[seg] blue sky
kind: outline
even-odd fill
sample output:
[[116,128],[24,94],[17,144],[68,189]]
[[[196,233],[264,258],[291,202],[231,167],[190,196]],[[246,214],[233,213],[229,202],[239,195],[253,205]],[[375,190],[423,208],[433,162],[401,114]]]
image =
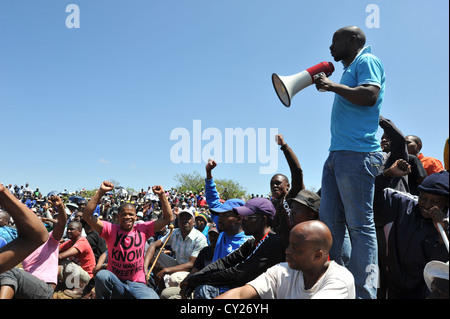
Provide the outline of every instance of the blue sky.
[[[385,66],[387,82],[382,114],[393,121],[406,134],[414,134],[423,138],[423,154],[443,160],[444,143],[449,134],[449,31],[448,1],[439,0],[431,1],[294,1],[282,0],[210,1],[196,0],[182,1],[24,0],[0,0],[0,121],[3,135],[0,145],[0,182],[38,187],[45,193],[53,190],[95,188],[104,180],[115,179],[122,185],[139,189],[158,184],[168,188],[175,186],[174,176],[179,173],[204,172],[205,163],[174,163],[169,154],[177,141],[169,139],[174,129],[183,128],[190,133],[191,159],[193,150],[194,120],[201,120],[201,132],[211,127],[224,135],[226,128],[267,129],[266,146],[270,144],[269,128],[277,128],[299,157],[307,188],[320,188],[323,163],[328,155],[330,115],[333,93],[320,93],[312,86],[297,93],[290,108],[284,108],[272,88],[271,74],[291,75],[323,61],[332,61],[337,69],[330,78],[338,83],[343,67],[330,56],[329,49],[333,33],[342,26],[359,25],[366,34],[367,42]],[[260,162],[250,163],[247,158],[243,163],[220,163],[213,173],[216,178],[229,178],[239,181],[249,193],[268,194],[271,174],[259,174]],[[66,6],[76,4],[80,11],[80,28],[66,28]],[[366,18],[373,12],[365,12],[368,4],[377,4],[380,22],[379,28],[368,28]],[[278,151],[278,172],[290,174],[282,152]],[[202,150],[209,141],[201,141]]]

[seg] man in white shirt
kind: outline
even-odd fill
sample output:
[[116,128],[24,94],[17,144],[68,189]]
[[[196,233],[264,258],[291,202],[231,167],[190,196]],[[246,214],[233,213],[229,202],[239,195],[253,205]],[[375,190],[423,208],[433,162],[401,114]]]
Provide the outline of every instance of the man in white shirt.
[[[183,210],[178,215],[178,224],[179,228],[174,229],[173,233],[166,243],[170,245],[175,254],[175,259],[164,253],[160,254],[153,271],[155,275],[155,280],[161,290],[165,288],[170,281],[181,282],[191,271],[197,257],[201,250],[208,245],[206,237],[201,232],[194,228],[194,214],[189,210]],[[148,270],[150,266],[154,261],[155,254],[163,245],[170,234],[166,235],[150,245],[146,253],[144,261],[144,268]]]
[[286,262],[275,265],[255,279],[243,286],[230,290],[216,298],[220,299],[327,299],[355,299],[355,288],[353,275],[344,267],[328,259],[329,250],[332,244],[332,236],[327,226],[319,221],[313,220],[300,223],[291,230],[290,237],[290,243],[286,251]]

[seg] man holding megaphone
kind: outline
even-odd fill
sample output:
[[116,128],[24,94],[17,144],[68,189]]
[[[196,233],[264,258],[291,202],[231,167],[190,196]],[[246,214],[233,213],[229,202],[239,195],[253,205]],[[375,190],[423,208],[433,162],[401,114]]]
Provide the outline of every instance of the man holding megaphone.
[[340,83],[334,83],[323,74],[314,79],[317,90],[336,92],[331,115],[331,141],[330,152],[323,169],[320,210],[319,217],[331,230],[333,238],[333,245],[330,252],[330,258],[347,267],[352,273],[355,279],[356,292],[357,298],[376,298],[377,262],[377,242],[373,214],[374,181],[382,162],[382,157],[380,144],[376,137],[381,106],[385,89],[385,75],[383,65],[377,57],[371,54],[371,46],[364,47],[366,39],[362,30],[354,26],[338,29],[333,36],[330,52],[335,61],[342,61],[344,69]]

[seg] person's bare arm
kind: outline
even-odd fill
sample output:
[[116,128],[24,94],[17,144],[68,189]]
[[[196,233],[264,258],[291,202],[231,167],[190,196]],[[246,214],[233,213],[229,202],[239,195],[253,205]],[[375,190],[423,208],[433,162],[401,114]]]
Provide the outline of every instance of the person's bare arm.
[[384,169],[383,175],[390,178],[405,176],[411,173],[411,167],[409,163],[402,159],[397,159],[391,166],[385,170]]
[[161,270],[156,276],[160,278],[162,278],[167,274],[169,275],[177,272],[184,271],[190,272],[191,271],[197,257],[192,257],[192,255],[187,263],[180,264],[172,267],[168,267]]
[[109,191],[114,190],[114,185],[110,182],[104,180],[101,185],[92,199],[88,203],[83,214],[83,218],[91,227],[91,228],[101,235],[103,227],[103,222],[99,219],[93,216],[93,212],[103,196]]
[[217,166],[217,162],[211,159],[209,159],[206,166],[206,178],[207,180],[211,180],[212,178],[212,170]]
[[260,297],[257,292],[253,286],[246,284],[248,285],[246,285],[229,290],[222,294],[214,298],[215,299],[260,299]]
[[98,259],[97,263],[93,270],[93,273],[94,275],[98,273],[100,270],[105,269],[106,269],[105,266],[107,257],[107,253],[105,251]]
[[67,221],[67,214],[65,210],[65,206],[62,200],[59,196],[51,196],[48,200],[51,205],[58,211],[57,223],[55,225],[53,229],[53,238],[57,240],[57,241],[61,240],[62,237],[64,233],[65,228]]
[[163,186],[156,185],[158,186],[153,186],[152,191],[159,197],[162,210],[163,218],[159,219],[154,222],[154,228],[155,232],[170,224],[174,219],[173,213],[169,202],[168,201],[163,188],[161,187]]
[[161,240],[160,239],[155,242],[151,244],[147,250],[147,251],[144,258],[144,269],[146,274],[149,268],[156,251],[161,248],[163,244]]
[[296,196],[299,192],[305,188],[303,177],[303,172],[298,158],[292,149],[288,145],[285,141],[282,134],[277,134],[275,138],[278,145],[281,146],[281,150],[282,150],[288,163],[291,174],[291,187],[286,198],[292,198]]
[[58,256],[59,260],[68,259],[66,258],[72,257],[79,254],[80,252],[77,248],[73,247],[70,248],[63,252],[60,252]]
[[334,82],[329,79],[324,75],[320,75],[315,81],[316,87],[317,89],[321,89],[333,92],[341,96],[351,102],[357,105],[362,106],[372,106],[376,104],[378,97],[380,88],[374,85],[369,84],[365,84],[358,86],[354,87],[350,87],[345,85]]
[[5,209],[14,220],[18,233],[18,237],[0,249],[0,273],[8,270],[14,267],[18,264],[48,239],[49,234],[42,221],[37,216],[35,213],[22,203],[1,184],[0,185],[0,206]]

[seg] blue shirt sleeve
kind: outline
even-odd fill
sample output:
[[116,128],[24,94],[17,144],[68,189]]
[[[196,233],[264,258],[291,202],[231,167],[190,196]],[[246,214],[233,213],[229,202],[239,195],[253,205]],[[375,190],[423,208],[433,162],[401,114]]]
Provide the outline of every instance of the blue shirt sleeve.
[[215,182],[214,181],[212,177],[210,180],[205,179],[205,193],[206,201],[210,209],[211,208],[215,208],[221,206],[220,199],[219,195],[217,191]]
[[[215,182],[214,182],[213,178],[209,179],[211,180],[205,179],[205,195],[206,201],[210,209],[215,208],[221,206],[220,199],[219,195],[217,191]],[[219,216],[215,214],[211,214],[211,217],[217,228]]]
[[357,85],[369,84],[377,86],[381,88],[382,83],[383,79],[384,70],[380,60],[371,54],[367,54],[358,61],[359,62],[357,66],[356,71]]

